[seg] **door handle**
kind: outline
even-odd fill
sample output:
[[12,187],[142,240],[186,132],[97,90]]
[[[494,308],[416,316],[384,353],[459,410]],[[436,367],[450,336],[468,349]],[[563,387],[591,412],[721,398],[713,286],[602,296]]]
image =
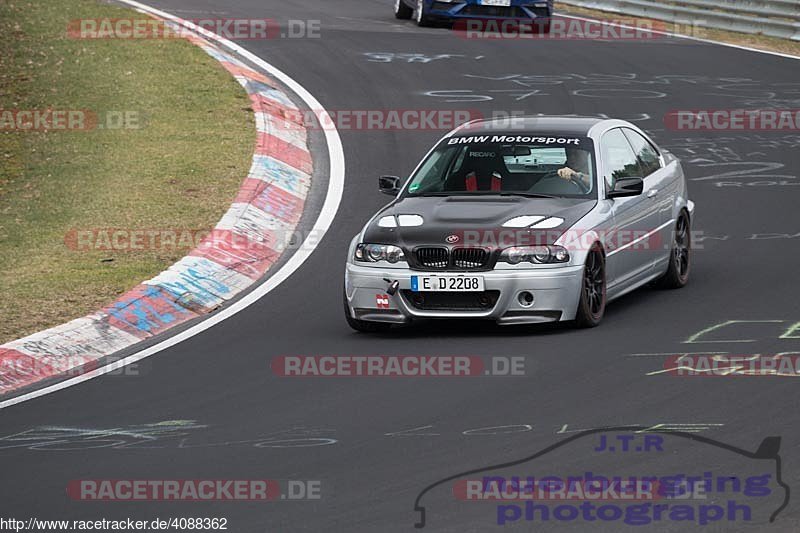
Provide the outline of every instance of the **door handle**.
[[647,193],[647,198],[653,198],[658,195],[658,190],[656,189],[650,189]]

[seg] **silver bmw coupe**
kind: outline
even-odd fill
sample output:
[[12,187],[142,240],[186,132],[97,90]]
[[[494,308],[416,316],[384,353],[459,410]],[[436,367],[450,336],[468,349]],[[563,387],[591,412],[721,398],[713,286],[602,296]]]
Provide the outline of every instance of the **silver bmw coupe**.
[[373,332],[420,319],[484,318],[503,324],[573,321],[577,326],[590,327],[600,324],[607,302],[649,283],[671,289],[685,286],[690,274],[691,226],[695,204],[688,199],[686,181],[679,159],[656,145],[642,130],[627,121],[577,117],[525,117],[474,121],[457,128],[438,141],[405,182],[396,176],[379,177],[379,189],[395,198],[372,217],[352,241],[348,251],[344,287],[344,309],[348,324],[357,331]]

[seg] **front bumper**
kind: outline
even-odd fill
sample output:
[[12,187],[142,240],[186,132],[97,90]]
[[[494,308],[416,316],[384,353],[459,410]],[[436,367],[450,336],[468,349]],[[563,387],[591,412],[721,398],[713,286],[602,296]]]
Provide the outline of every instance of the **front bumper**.
[[512,2],[513,5],[503,7],[495,6],[485,6],[479,3],[468,2],[450,3],[434,1],[430,4],[426,15],[440,20],[457,20],[461,19],[494,20],[502,19],[507,20],[528,21],[552,17],[552,6],[545,2],[527,2],[523,4]]
[[[583,266],[575,266],[519,270],[497,270],[482,272],[424,272],[405,269],[372,267],[347,263],[345,277],[345,292],[351,315],[359,320],[395,323],[407,323],[413,319],[444,318],[470,318],[494,320],[500,324],[527,324],[570,320],[574,320],[580,295]],[[424,274],[478,275],[484,278],[486,292],[496,291],[487,306],[470,310],[440,309],[423,309],[412,300],[410,291],[411,285],[411,276]],[[534,294],[533,305],[523,306],[518,297],[523,290]],[[399,282],[399,291],[390,297],[385,292],[389,285],[386,279]],[[449,293],[462,295],[467,293]]]

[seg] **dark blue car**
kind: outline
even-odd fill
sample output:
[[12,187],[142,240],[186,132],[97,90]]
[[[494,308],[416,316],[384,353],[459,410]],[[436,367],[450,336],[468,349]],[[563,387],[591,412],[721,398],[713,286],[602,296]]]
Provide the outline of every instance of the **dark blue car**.
[[408,19],[413,16],[418,25],[424,26],[439,22],[456,22],[460,20],[474,19],[483,20],[513,20],[529,23],[533,21],[549,26],[548,22],[553,12],[553,0],[395,0],[395,16],[400,19]]

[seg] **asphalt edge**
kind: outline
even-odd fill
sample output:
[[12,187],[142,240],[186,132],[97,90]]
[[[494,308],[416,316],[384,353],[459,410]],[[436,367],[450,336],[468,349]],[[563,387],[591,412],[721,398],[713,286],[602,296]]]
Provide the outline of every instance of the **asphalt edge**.
[[[594,22],[598,22],[610,26],[629,30],[633,30],[643,32],[702,43],[716,45],[751,52],[769,55],[789,59],[799,60],[800,56],[787,53],[769,50],[715,40],[692,36],[674,32],[670,32],[644,28],[638,28],[612,21],[595,18],[569,13],[569,8],[566,12],[558,12],[557,15],[570,19]],[[624,15],[624,13],[611,11],[605,11],[598,9],[594,10],[611,15]]]

